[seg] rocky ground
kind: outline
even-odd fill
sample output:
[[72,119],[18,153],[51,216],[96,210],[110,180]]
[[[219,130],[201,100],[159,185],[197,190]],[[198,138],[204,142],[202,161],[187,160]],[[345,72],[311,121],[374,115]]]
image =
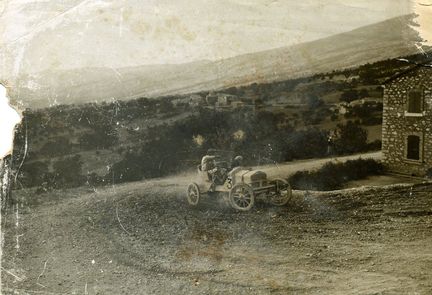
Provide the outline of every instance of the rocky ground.
[[154,181],[130,183],[92,190],[80,188],[38,195],[30,191],[16,191],[13,195],[17,202],[3,214],[2,229],[4,236],[1,279],[2,277],[2,294],[271,294],[432,294],[432,186],[424,184],[398,185],[353,189],[324,193],[296,192],[288,205],[278,208],[260,202],[251,212],[235,212],[218,199],[206,200],[195,209],[188,206],[184,193],[189,177],[174,177]]

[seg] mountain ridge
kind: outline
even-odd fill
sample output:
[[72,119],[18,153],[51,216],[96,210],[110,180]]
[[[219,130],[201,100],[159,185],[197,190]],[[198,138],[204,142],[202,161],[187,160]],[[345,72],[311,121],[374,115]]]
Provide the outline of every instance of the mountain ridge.
[[[255,83],[267,83],[332,71],[352,68],[364,64],[418,53],[418,43],[422,41],[419,35],[413,28],[415,15],[412,14],[391,19],[325,38],[296,45],[247,54],[216,61],[203,60],[185,64],[147,65],[114,69],[108,68],[86,68],[53,72],[44,72],[32,77],[23,77],[17,84],[17,91],[10,96],[24,98],[24,105],[37,108],[46,106],[50,103],[82,103],[94,101],[105,101],[114,99],[125,100],[141,97],[153,97],[216,90]],[[29,82],[38,87],[34,88],[28,86]]]

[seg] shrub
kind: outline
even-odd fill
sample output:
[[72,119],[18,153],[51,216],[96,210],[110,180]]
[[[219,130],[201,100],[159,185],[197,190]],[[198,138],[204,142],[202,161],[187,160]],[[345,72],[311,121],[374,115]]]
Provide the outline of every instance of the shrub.
[[381,116],[379,117],[371,117],[365,118],[361,120],[361,124],[366,126],[370,126],[381,125],[382,123],[382,118]]
[[333,121],[336,121],[338,118],[338,114],[334,113],[333,113],[330,118],[332,122]]
[[65,155],[71,152],[71,145],[70,140],[64,137],[57,137],[53,140],[50,140],[45,143],[41,148],[39,152],[43,155],[50,156],[54,156]]
[[359,97],[359,95],[357,91],[358,90],[352,89],[346,91],[341,94],[340,101],[349,103],[353,101],[358,99]]
[[86,183],[91,186],[96,186],[100,185],[104,182],[104,178],[93,172],[91,173],[89,173],[86,177]]
[[284,160],[289,161],[295,159],[301,159],[319,157],[325,156],[327,152],[327,145],[328,145],[326,132],[315,128],[305,130],[292,132],[287,136],[286,140],[285,155]]
[[359,92],[359,97],[361,98],[368,97],[369,95],[369,93],[367,89],[361,89]]
[[319,169],[315,171],[300,171],[296,173],[289,178],[289,182],[294,189],[309,190],[318,190],[325,191],[339,189],[343,187],[343,185],[349,181],[363,179],[371,175],[378,175],[382,174],[383,170],[382,164],[372,159],[359,159],[355,160],[351,160],[343,163],[337,163],[329,162]]
[[306,97],[306,103],[309,109],[315,109],[321,107],[324,103],[324,101],[315,94],[308,94]]
[[428,178],[432,178],[432,168],[429,168],[426,173],[426,175]]
[[118,142],[118,136],[116,131],[113,127],[109,126],[110,127],[96,129],[93,131],[82,135],[79,140],[81,148],[84,150],[99,149],[104,149],[108,148],[112,146]]
[[56,161],[53,166],[54,170],[54,176],[52,186],[55,188],[63,188],[74,187],[79,186],[84,183],[84,178],[81,173],[82,167],[82,163],[80,155],[76,155],[68,157],[63,159]]
[[334,142],[334,146],[336,153],[341,154],[350,154],[367,150],[367,141],[368,135],[367,130],[363,129],[357,122],[348,121],[345,125],[341,124],[337,124],[336,134],[338,135]]
[[377,140],[374,141],[367,144],[367,150],[370,151],[376,151],[381,150],[382,146],[382,141],[377,139]]
[[45,181],[46,174],[48,173],[48,163],[44,161],[37,161],[33,162],[27,163],[22,166],[22,172],[21,170],[22,175],[20,178],[21,184],[26,187],[30,187],[39,186]]

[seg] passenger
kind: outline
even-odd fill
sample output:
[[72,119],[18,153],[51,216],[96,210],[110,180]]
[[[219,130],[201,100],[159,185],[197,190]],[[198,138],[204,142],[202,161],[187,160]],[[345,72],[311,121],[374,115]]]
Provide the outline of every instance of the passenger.
[[216,184],[220,182],[220,171],[217,166],[215,161],[216,157],[214,156],[206,155],[202,158],[201,165],[201,171],[207,172],[208,181],[212,182],[209,191],[214,191],[215,189]]
[[206,155],[202,158],[201,165],[201,170],[204,171],[209,171],[215,168],[215,156]]

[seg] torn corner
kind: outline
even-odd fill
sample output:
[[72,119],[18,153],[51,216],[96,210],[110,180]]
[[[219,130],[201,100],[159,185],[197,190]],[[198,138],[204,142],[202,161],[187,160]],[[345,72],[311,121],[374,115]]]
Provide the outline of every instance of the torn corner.
[[2,159],[8,155],[12,153],[14,134],[14,130],[16,125],[21,122],[21,116],[9,103],[9,99],[7,95],[7,90],[4,85],[0,84],[0,159]]
[[431,31],[432,25],[432,0],[425,0],[419,1],[414,3],[414,12],[417,16],[415,20],[416,24],[413,28],[417,31],[423,41],[421,45],[424,46],[432,46],[432,29]]

